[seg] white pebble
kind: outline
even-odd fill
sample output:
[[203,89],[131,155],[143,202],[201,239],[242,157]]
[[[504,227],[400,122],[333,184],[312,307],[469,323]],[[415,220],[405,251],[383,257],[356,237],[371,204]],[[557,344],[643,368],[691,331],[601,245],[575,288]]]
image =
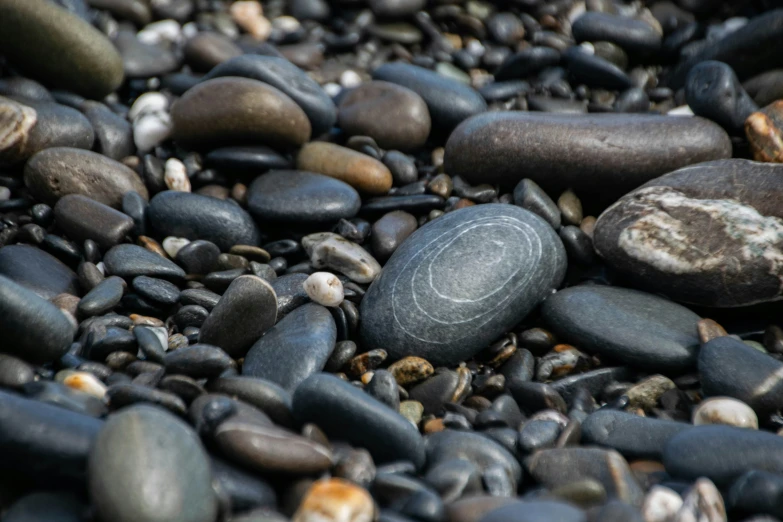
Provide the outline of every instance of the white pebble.
[[147,326],[147,328],[152,331],[158,338],[164,351],[168,349],[168,330],[164,327],[159,327]]
[[683,105],[670,110],[667,113],[667,115],[672,116],[694,116],[694,114],[689,106]]
[[146,44],[155,45],[161,43],[175,43],[180,40],[182,32],[179,23],[171,19],[167,19],[151,23],[146,26],[137,33],[137,38],[142,42]]
[[194,22],[189,22],[182,26],[182,33],[185,39],[189,39],[197,35],[199,32],[197,24]]
[[348,69],[341,74],[340,79],[340,84],[345,88],[353,88],[358,86],[362,84],[362,80],[358,73],[352,70]]
[[165,95],[159,92],[147,92],[138,97],[128,111],[128,119],[134,121],[139,117],[145,114],[151,113],[164,112],[168,109],[169,102]]
[[172,125],[170,117],[167,113],[163,112],[146,114],[134,122],[133,129],[134,142],[140,153],[145,153],[150,151],[170,137],[172,130]]
[[316,272],[309,276],[303,283],[303,287],[310,298],[315,302],[324,306],[333,307],[338,306],[344,300],[344,291],[342,283],[334,274],[326,272]]
[[725,506],[722,496],[713,482],[706,478],[702,477],[697,480],[694,485],[685,495],[683,499],[683,503],[672,522],[727,522],[727,518]]
[[342,90],[342,88],[339,84],[332,82],[323,85],[323,89],[329,96],[333,98],[339,95]]
[[263,10],[260,2],[253,0],[240,0],[231,4],[230,11],[232,17],[236,24],[247,32],[257,40],[266,40],[269,36],[271,32],[272,26],[271,22],[263,16]]
[[164,250],[169,256],[170,258],[174,259],[181,248],[182,248],[191,242],[188,239],[170,236],[163,239],[162,246]]
[[295,18],[291,16],[282,16],[275,18],[272,22],[273,27],[287,34],[289,33],[293,33],[299,30],[301,26],[300,22]]
[[646,522],[667,522],[672,519],[682,506],[683,501],[679,494],[673,490],[662,486],[653,486],[645,497],[641,510],[641,514]]
[[582,42],[579,46],[588,54],[593,55],[595,54],[595,49],[592,43],[588,42]]
[[105,266],[103,262],[101,261],[96,264],[96,266],[101,273],[105,276],[106,272]]
[[0,187],[0,201],[4,201],[10,199],[11,195],[11,190],[7,187]]
[[743,402],[730,397],[714,397],[702,401],[694,411],[692,421],[694,425],[715,424],[730,425],[745,428],[758,429],[758,419],[756,414],[750,406]]
[[179,160],[175,158],[171,158],[166,161],[165,165],[164,180],[166,185],[170,190],[186,192],[191,192],[191,186],[185,165]]
[[60,382],[72,389],[80,391],[101,399],[106,396],[107,386],[94,375],[88,372],[69,370],[62,370],[55,375],[55,381]]

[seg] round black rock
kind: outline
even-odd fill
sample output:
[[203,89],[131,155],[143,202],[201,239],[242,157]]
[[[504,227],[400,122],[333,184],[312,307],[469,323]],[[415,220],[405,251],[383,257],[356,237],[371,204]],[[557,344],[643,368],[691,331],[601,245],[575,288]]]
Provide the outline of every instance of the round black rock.
[[758,110],[758,106],[743,88],[730,66],[724,63],[715,61],[706,61],[694,67],[688,74],[685,86],[685,97],[687,104],[696,115],[704,117],[716,122],[733,135],[743,135],[745,121],[750,114]]
[[287,225],[316,225],[333,223],[341,219],[353,218],[358,212],[362,202],[357,191],[345,182],[325,175],[303,171],[287,170],[278,170],[260,176],[249,186],[247,195],[249,211],[262,223],[269,222]]
[[550,292],[560,284],[566,268],[565,250],[550,225],[536,215],[515,206],[490,204],[466,208],[449,213],[413,233],[395,252],[363,298],[361,308],[361,335],[368,348],[378,347],[387,350],[392,359],[413,355],[425,358],[436,365],[452,365],[469,358],[499,335],[517,323]]

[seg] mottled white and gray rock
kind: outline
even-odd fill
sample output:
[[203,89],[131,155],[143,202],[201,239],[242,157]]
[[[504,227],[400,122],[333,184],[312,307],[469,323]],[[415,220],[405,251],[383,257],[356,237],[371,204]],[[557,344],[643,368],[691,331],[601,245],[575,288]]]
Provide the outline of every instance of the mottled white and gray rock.
[[610,266],[625,274],[635,283],[683,302],[720,307],[740,306],[779,299],[783,293],[783,188],[783,165],[760,163],[739,159],[730,159],[703,163],[680,169],[651,181],[620,199],[598,218],[594,233],[594,247]]
[[321,232],[305,236],[302,240],[302,245],[309,256],[312,264],[315,268],[330,268],[342,273],[354,281],[361,283],[370,283],[377,277],[381,270],[380,264],[361,246],[348,240],[337,234],[329,232]]
[[363,299],[361,310],[362,324],[361,335],[368,348],[377,347],[387,350],[392,360],[411,355],[423,357],[436,365],[450,365],[469,358],[519,321],[562,281],[566,266],[565,248],[548,223],[526,210],[510,205],[489,204],[454,211],[417,230],[397,249]]

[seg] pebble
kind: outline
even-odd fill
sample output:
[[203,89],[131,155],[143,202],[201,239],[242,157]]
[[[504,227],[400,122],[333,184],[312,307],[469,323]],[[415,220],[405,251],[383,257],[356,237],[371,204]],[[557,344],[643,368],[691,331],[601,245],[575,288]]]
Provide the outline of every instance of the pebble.
[[331,314],[326,308],[314,303],[308,303],[297,308],[289,313],[270,329],[252,346],[246,356],[242,370],[243,375],[262,378],[274,382],[292,393],[306,379],[311,375],[322,370],[334,349],[337,333],[335,324]]
[[659,50],[661,43],[661,33],[645,21],[599,12],[584,12],[572,24],[572,33],[577,42],[591,41],[589,42],[606,41],[614,43],[629,53],[648,55]]
[[214,243],[220,250],[225,251],[238,244],[257,246],[260,242],[260,232],[251,215],[234,203],[207,196],[171,190],[158,193],[151,200],[147,212],[152,229],[159,235],[180,237],[190,240],[205,240]]
[[274,223],[286,226],[310,226],[327,225],[342,219],[352,218],[358,213],[361,203],[360,196],[352,186],[340,179],[312,172],[289,170],[275,170],[256,178],[248,189],[248,209],[261,223]]
[[299,68],[283,58],[250,54],[245,54],[222,63],[210,71],[205,78],[209,79],[226,76],[233,77],[243,77],[262,82],[280,90],[293,100],[304,112],[310,121],[313,137],[319,136],[330,130],[337,120],[337,109],[331,99],[318,84]]
[[222,171],[227,170],[249,175],[253,175],[270,170],[283,170],[291,167],[291,163],[288,159],[269,147],[260,145],[258,146],[244,146],[224,147],[215,149],[206,154],[204,158],[206,165]]
[[329,268],[339,272],[358,283],[371,283],[381,271],[381,266],[367,251],[360,246],[334,233],[324,232],[305,236],[302,240],[302,245],[309,256],[313,268]]
[[371,81],[353,89],[340,99],[339,110],[339,127],[350,136],[370,136],[384,149],[407,150],[417,149],[425,144],[431,128],[430,114],[426,103],[417,93],[405,87],[384,81]]
[[509,80],[526,78],[535,74],[549,67],[558,65],[561,59],[561,54],[555,49],[549,47],[537,46],[533,46],[509,55],[498,68],[494,75],[496,82],[508,81]]
[[[603,114],[579,115],[512,112],[492,112],[470,118],[452,133],[446,145],[445,167],[451,176],[460,176],[470,183],[498,184],[511,189],[523,178],[531,179],[548,191],[556,192],[569,188],[581,195],[586,194],[612,201],[649,180],[690,164],[731,157],[729,136],[717,125],[703,118],[674,118],[642,114]],[[563,156],[564,139],[569,144],[570,155]],[[600,146],[595,145],[595,132],[600,131]]]
[[185,275],[184,270],[169,260],[140,246],[129,244],[121,244],[112,248],[105,254],[104,259],[106,270],[109,275],[115,275],[125,278],[131,278],[139,276],[146,276],[178,281],[184,279]]
[[616,410],[602,409],[588,415],[582,423],[581,428],[583,442],[602,446],[616,450],[628,459],[642,459],[661,460],[665,444],[675,435],[690,428],[690,424],[659,419],[652,417],[644,417]]
[[486,103],[478,92],[458,81],[415,65],[396,62],[383,65],[373,71],[372,75],[374,80],[390,82],[407,88],[413,91],[423,98],[429,109],[433,130],[445,136],[454,129],[459,123],[473,115],[486,111],[487,107]]
[[125,214],[90,198],[77,194],[68,194],[58,200],[54,207],[54,215],[58,225],[71,239],[81,242],[89,239],[95,241],[102,249],[108,249],[122,241],[130,232],[134,225],[133,220]]
[[185,166],[181,161],[175,158],[170,158],[165,163],[164,178],[165,184],[171,191],[191,192],[191,186],[189,178],[188,178]]
[[108,39],[90,24],[57,5],[45,0],[6,0],[0,7],[0,45],[7,60],[28,72],[31,76],[45,83],[91,98],[100,98],[116,90],[124,80],[122,61],[117,51]]
[[231,39],[224,35],[216,32],[208,31],[201,31],[186,41],[183,49],[185,61],[188,64],[195,70],[201,72],[207,72],[220,64],[238,56],[242,56],[242,51]]
[[[134,406],[112,416],[100,431],[90,452],[89,465],[89,492],[99,517],[109,520],[124,521],[213,521],[217,515],[218,503],[212,488],[210,465],[207,454],[196,434],[191,428],[170,414],[151,406]],[[167,494],[162,496],[157,488],[149,488],[150,484],[165,485]]]
[[641,508],[641,512],[646,522],[663,522],[673,519],[683,504],[683,500],[678,493],[664,486],[655,485],[649,491]]
[[4,515],[3,521],[14,522],[33,522],[39,520],[55,520],[65,522],[76,522],[82,519],[83,515],[87,508],[75,495],[67,493],[38,492],[25,495],[12,503]]
[[755,411],[765,413],[775,411],[783,398],[783,387],[780,383],[783,372],[783,363],[731,337],[719,337],[704,344],[699,354],[698,364],[700,380],[706,396],[729,396],[743,402]]
[[775,473],[783,473],[783,440],[773,433],[729,426],[707,425],[693,427],[678,434],[671,438],[664,449],[663,460],[667,472],[675,478],[694,480],[700,477],[708,478],[720,487],[727,486],[750,468]]
[[693,412],[692,421],[694,425],[715,424],[722,424],[753,429],[758,429],[758,419],[756,413],[748,405],[741,401],[727,397],[714,397],[702,401]]
[[294,422],[291,410],[292,395],[276,384],[268,380],[246,376],[235,375],[233,376],[224,376],[210,381],[208,387],[210,392],[228,395],[238,399],[259,409],[278,425],[290,428],[294,428]]
[[418,223],[415,216],[407,212],[398,210],[387,213],[375,222],[372,227],[371,240],[372,251],[375,258],[382,262],[387,261],[397,249],[418,227]]
[[312,274],[304,281],[303,285],[306,292],[312,301],[321,305],[329,307],[338,306],[344,300],[344,292],[342,283],[335,275],[327,272],[317,272]]
[[298,422],[314,422],[330,437],[347,441],[354,444],[360,444],[370,452],[376,463],[384,463],[399,460],[407,460],[413,463],[417,468],[422,466],[425,460],[424,441],[416,428],[405,418],[362,391],[336,377],[326,374],[314,374],[306,380],[297,388],[293,398],[293,413]]
[[541,187],[535,181],[528,179],[523,179],[515,187],[513,193],[513,203],[537,215],[545,220],[556,230],[560,228],[561,224],[561,213],[560,209]]
[[37,153],[26,162],[24,169],[24,181],[31,194],[48,205],[53,205],[62,197],[69,194],[79,194],[116,209],[122,208],[122,199],[125,193],[135,191],[146,200],[148,196],[148,191],[139,176],[128,167],[105,156],[89,151],[66,147],[52,147]]
[[268,330],[274,326],[277,316],[278,304],[274,289],[264,280],[252,275],[242,275],[232,281],[200,328],[199,337],[200,342],[218,346],[232,357],[237,358],[244,356],[253,344]]
[[780,518],[783,514],[783,508],[780,504],[780,496],[783,491],[783,474],[755,470],[750,470],[735,481],[726,495],[726,505],[733,511],[757,514],[765,514]]
[[[746,305],[776,299],[780,294],[777,265],[772,261],[777,252],[775,238],[779,228],[779,215],[768,197],[779,189],[779,166],[738,159],[702,163],[678,170],[650,182],[624,197],[599,216],[594,233],[595,250],[614,268],[630,275],[635,283],[683,302],[721,307]],[[753,191],[743,190],[747,183],[755,187]]]
[[306,115],[294,101],[277,88],[255,80],[237,77],[207,79],[189,90],[171,108],[171,116],[174,127],[173,138],[184,145],[191,147],[212,147],[244,142],[258,143],[285,148],[299,146],[310,140],[311,127]]
[[548,500],[533,500],[531,501],[514,501],[506,505],[490,511],[480,518],[480,522],[501,522],[509,520],[514,520],[520,522],[546,522],[554,520],[565,522],[587,522],[587,516],[580,510],[568,503]]
[[493,468],[501,469],[504,473],[506,479],[515,490],[522,477],[522,468],[513,455],[503,446],[484,435],[473,432],[447,429],[428,436],[426,441],[427,465],[430,470],[443,463],[458,458],[472,462],[483,475]]
[[55,375],[55,381],[61,382],[69,388],[83,392],[99,399],[105,398],[107,387],[97,377],[90,373],[70,370],[62,370]]
[[[361,336],[366,344],[385,348],[393,360],[409,355],[423,357],[434,364],[455,364],[473,355],[496,337],[498,332],[509,329],[523,317],[562,280],[565,268],[565,254],[560,242],[549,225],[533,214],[514,206],[482,205],[452,212],[414,233],[400,246],[365,296],[361,306]],[[428,303],[425,315],[417,303]],[[493,266],[491,271],[484,270],[485,266]],[[390,310],[394,321],[388,320]]]
[[65,315],[57,307],[41,298],[32,291],[18,284],[6,277],[0,275],[0,315],[3,319],[0,323],[0,335],[4,340],[4,352],[34,363],[42,363],[53,362],[66,353],[73,339],[74,327]]
[[169,236],[164,238],[160,245],[162,249],[168,257],[176,258],[180,250],[181,250],[189,244],[191,243],[189,239],[179,237]]
[[20,389],[25,385],[33,381],[35,377],[33,366],[18,358],[4,354],[0,354],[0,386],[12,389]]
[[338,478],[327,478],[315,482],[307,491],[292,518],[292,522],[371,522],[376,517],[376,508],[372,498],[366,490],[345,480]]
[[733,70],[724,63],[713,61],[705,61],[695,66],[688,74],[685,86],[685,98],[688,105],[695,114],[709,119],[721,125],[725,130],[733,135],[743,135],[746,118],[759,108],[742,87]]
[[88,292],[79,302],[77,309],[79,316],[84,317],[88,317],[106,314],[115,308],[120,302],[123,296],[126,285],[122,278],[114,276],[110,276],[102,281]]
[[22,244],[16,244],[0,247],[0,275],[4,276],[21,286],[33,292],[44,299],[51,299],[60,294],[79,295],[79,282],[76,274],[69,267],[53,256],[34,246]]
[[322,142],[312,142],[302,147],[296,157],[296,164],[298,169],[322,174],[344,182],[351,186],[360,193],[370,195],[385,195],[392,186],[392,175],[388,168],[381,162],[369,156],[345,147],[330,143]]

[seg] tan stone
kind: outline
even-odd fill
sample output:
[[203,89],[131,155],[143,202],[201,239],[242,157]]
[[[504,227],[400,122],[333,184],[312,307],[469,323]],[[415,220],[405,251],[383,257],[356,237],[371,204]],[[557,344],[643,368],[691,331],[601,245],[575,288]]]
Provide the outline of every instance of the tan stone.
[[297,169],[320,173],[344,181],[359,191],[369,195],[385,195],[392,186],[392,175],[388,168],[382,163],[369,156],[338,145],[324,142],[314,142],[303,146],[297,157]]

